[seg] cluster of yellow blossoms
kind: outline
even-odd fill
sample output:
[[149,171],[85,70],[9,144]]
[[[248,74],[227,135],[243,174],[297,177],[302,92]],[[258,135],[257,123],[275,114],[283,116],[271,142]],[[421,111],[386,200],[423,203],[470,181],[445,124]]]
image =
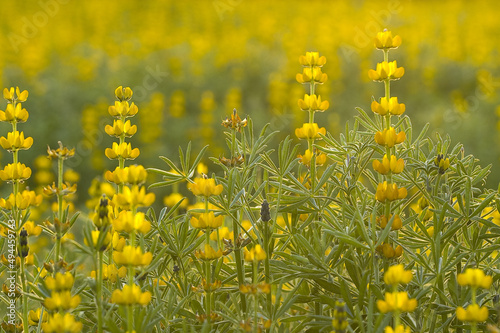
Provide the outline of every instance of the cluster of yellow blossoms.
[[460,286],[468,286],[472,288],[472,297],[471,304],[465,309],[459,306],[456,311],[456,315],[459,320],[472,323],[474,333],[476,330],[477,321],[478,322],[486,321],[488,317],[488,308],[484,306],[480,307],[476,302],[476,290],[479,288],[489,289],[493,280],[492,276],[488,276],[480,269],[467,268],[465,272],[458,275],[457,280]]
[[55,310],[55,313],[49,316],[47,321],[42,323],[43,332],[52,333],[67,332],[76,333],[81,331],[82,327],[82,323],[75,320],[74,316],[67,312],[75,308],[80,304],[81,300],[80,295],[72,295],[71,292],[74,282],[74,276],[68,271],[63,273],[57,272],[54,277],[49,276],[45,280],[45,288],[50,291],[50,297],[47,297],[43,303],[46,309],[51,312]]
[[403,327],[405,326],[400,323],[400,316],[401,312],[410,312],[414,311],[417,305],[416,299],[409,299],[407,292],[398,292],[398,284],[408,284],[412,279],[412,275],[411,271],[406,271],[402,264],[390,266],[384,275],[384,282],[388,285],[392,286],[392,292],[386,292],[384,300],[377,300],[377,308],[383,313],[392,312],[394,317],[394,328],[389,326],[385,328],[385,333],[394,332],[409,333],[411,329]]
[[[119,164],[114,171],[107,171],[104,178],[118,187],[111,201],[104,194],[97,206],[93,220],[96,230],[92,231],[92,240],[93,246],[97,252],[98,264],[92,275],[96,277],[96,297],[98,309],[98,329],[102,330],[103,320],[102,297],[102,285],[104,280],[115,281],[119,278],[128,278],[127,284],[121,289],[113,290],[110,302],[127,307],[127,330],[132,333],[134,325],[133,310],[134,305],[146,305],[150,302],[152,294],[148,291],[142,292],[140,286],[136,284],[136,270],[149,265],[153,258],[152,253],[144,251],[141,244],[136,246],[137,235],[145,235],[151,230],[151,226],[144,213],[138,211],[139,207],[150,206],[155,200],[154,194],[148,193],[143,185],[147,177],[147,172],[142,165],[125,166],[125,160],[132,160],[139,156],[140,152],[138,148],[132,148],[131,144],[124,141],[137,133],[137,126],[132,124],[127,118],[135,116],[138,112],[138,107],[133,103],[129,103],[133,93],[129,87],[124,88],[120,86],[115,91],[115,96],[117,100],[108,110],[109,114],[115,118],[112,125],[106,125],[105,130],[108,135],[118,138],[120,142],[113,142],[112,148],[106,148],[105,155],[110,159],[117,159]],[[104,261],[104,252],[109,248],[113,248],[113,253],[109,256],[107,265]]]
[[320,95],[316,95],[316,86],[324,83],[327,79],[327,74],[323,73],[321,68],[326,62],[325,56],[319,56],[319,52],[306,52],[306,56],[300,56],[299,62],[303,67],[303,72],[296,75],[296,80],[302,84],[308,85],[309,94],[305,94],[303,99],[299,99],[298,104],[300,109],[309,113],[309,122],[304,124],[295,130],[295,134],[298,138],[307,140],[308,144],[308,148],[303,155],[299,155],[300,160],[303,165],[310,167],[314,157],[315,161],[315,165],[323,165],[326,161],[326,155],[315,152],[313,147],[314,141],[321,138],[320,134],[326,135],[326,128],[319,128],[318,124],[314,122],[314,114],[317,112],[323,112],[328,109],[329,105],[328,101],[322,99]]
[[[390,97],[390,81],[400,79],[404,74],[404,68],[398,67],[396,61],[388,62],[388,56],[389,50],[401,46],[401,38],[398,36],[393,37],[390,31],[384,30],[376,35],[374,43],[376,48],[382,50],[384,55],[384,61],[377,64],[376,70],[369,70],[368,75],[370,79],[384,83],[385,91],[385,96],[378,101],[374,100],[371,105],[372,112],[381,117],[382,128],[374,134],[374,141],[385,149],[385,154],[381,160],[375,159],[372,164],[374,170],[384,178],[384,181],[379,183],[376,190],[375,199],[384,205],[384,213],[377,218],[381,227],[385,228],[388,222],[392,220],[391,230],[399,230],[402,226],[402,222],[400,216],[392,213],[391,203],[396,200],[404,199],[407,195],[407,190],[403,187],[399,187],[393,181],[392,176],[403,172],[405,163],[403,159],[397,157],[397,151],[395,146],[405,141],[406,137],[404,132],[397,133],[391,122],[391,115],[399,116],[403,114],[406,108],[404,104],[398,103],[397,97]],[[376,249],[385,257],[390,258],[398,257],[403,253],[401,245],[394,248],[391,244],[385,242]]]

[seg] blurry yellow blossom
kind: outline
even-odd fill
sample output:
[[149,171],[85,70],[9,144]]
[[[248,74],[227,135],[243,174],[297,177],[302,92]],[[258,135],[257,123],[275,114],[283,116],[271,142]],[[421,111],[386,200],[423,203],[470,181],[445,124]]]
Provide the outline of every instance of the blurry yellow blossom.
[[414,311],[417,305],[416,299],[409,299],[407,292],[395,292],[391,293],[387,292],[386,291],[384,300],[378,300],[377,305],[378,309],[383,313],[391,312],[395,311],[410,312]]
[[105,131],[108,135],[118,137],[122,136],[129,137],[133,136],[137,131],[137,126],[135,125],[131,125],[130,119],[124,122],[120,119],[113,121],[113,125],[106,125],[105,127]]
[[301,75],[300,73],[296,75],[296,80],[300,83],[309,83],[311,82],[317,84],[322,84],[326,81],[328,77],[327,74],[323,73],[320,67],[315,67],[311,69],[310,67],[306,67],[302,69],[304,70],[303,71]]
[[69,313],[62,314],[60,313],[55,313],[54,315],[50,316],[47,322],[42,324],[43,332],[50,333],[76,333],[81,332],[83,323],[77,322],[73,316]]
[[467,268],[464,273],[458,274],[457,280],[460,285],[465,286],[470,286],[473,288],[478,288],[478,287],[486,289],[490,288],[492,281],[492,276],[487,276],[481,269]]
[[109,106],[108,111],[111,116],[119,118],[120,117],[131,117],[137,114],[138,110],[138,108],[133,102],[129,105],[128,101],[124,101],[120,102],[116,100],[114,106]]
[[375,47],[379,49],[385,49],[396,48],[400,46],[402,42],[401,36],[397,35],[393,37],[391,32],[386,29],[384,31],[380,32],[378,32],[375,38]]
[[222,215],[215,217],[214,212],[210,212],[206,213],[202,213],[197,217],[192,217],[190,221],[191,225],[195,228],[201,229],[212,228],[217,228],[221,226],[223,222],[224,218]]
[[398,103],[398,97],[391,97],[388,102],[387,97],[380,98],[380,103],[374,100],[371,105],[371,109],[373,112],[383,116],[389,113],[392,115],[400,115],[404,113],[406,108],[405,104],[401,103]]
[[132,160],[139,156],[140,152],[139,148],[134,148],[133,150],[130,143],[128,143],[124,142],[120,144],[116,142],[113,142],[112,147],[113,148],[106,148],[105,153],[106,157],[110,159],[117,159],[120,157],[126,159],[130,159]]
[[298,104],[301,109],[305,111],[314,110],[312,111],[322,112],[328,109],[329,105],[329,101],[323,101],[321,100],[321,96],[316,96],[315,94],[311,95],[305,94],[304,99],[300,99],[298,100]]
[[[398,214],[397,213],[394,217],[393,224],[392,222],[391,230],[398,230],[402,228],[402,221]],[[380,226],[381,228],[385,228],[388,222],[388,220],[385,215],[383,215],[377,218],[377,222]],[[391,214],[389,219],[393,218]]]
[[29,324],[36,327],[41,320],[42,323],[47,322],[48,316],[47,310],[43,312],[43,317],[41,314],[42,309],[41,308],[37,308],[36,311],[30,310],[28,316]]
[[193,183],[188,183],[187,187],[194,195],[199,196],[203,196],[208,197],[214,195],[220,195],[223,190],[223,186],[220,184],[215,186],[215,180],[211,178],[200,177],[202,178],[195,178]]
[[397,329],[394,329],[390,326],[385,327],[384,333],[411,333],[411,331],[409,327],[404,328],[406,327],[403,325],[399,325],[395,328]]
[[326,131],[325,127],[319,128],[317,123],[304,123],[302,127],[300,128],[296,128],[295,131],[295,135],[300,139],[317,139],[321,138],[319,134],[326,135]]
[[134,231],[138,231],[144,234],[148,233],[151,228],[150,222],[146,220],[144,213],[138,212],[134,214],[130,211],[123,210],[119,213],[118,218],[113,221],[113,226],[115,230],[119,232],[123,231],[127,233]]
[[259,244],[256,244],[254,247],[249,250],[245,249],[244,253],[244,257],[245,261],[247,261],[251,262],[255,260],[256,261],[260,261],[265,260],[267,256],[265,252]]
[[378,184],[375,196],[376,200],[377,200],[383,203],[387,200],[391,201],[400,199],[404,199],[407,195],[407,191],[405,187],[399,188],[396,184],[392,183],[387,183],[387,180],[382,183]]
[[458,307],[456,311],[457,318],[461,321],[474,322],[478,322],[487,321],[489,312],[487,307],[481,307],[480,308],[478,304],[471,304],[465,309],[461,307]]
[[130,305],[139,304],[144,306],[148,304],[151,300],[151,293],[148,291],[142,292],[140,287],[137,285],[124,285],[122,290],[114,290],[111,297],[111,302],[116,304],[123,305]]
[[29,114],[26,109],[22,107],[21,103],[18,103],[14,108],[13,104],[8,104],[5,111],[0,110],[0,121],[7,122],[13,122],[20,123],[24,122],[28,119],[29,115]]
[[382,254],[385,258],[389,259],[396,258],[402,255],[403,251],[403,249],[401,245],[399,245],[395,248],[393,248],[390,244],[386,243],[382,244],[384,245],[379,245],[376,249],[378,252]]
[[384,282],[389,285],[407,284],[411,281],[412,277],[412,272],[410,271],[405,270],[403,265],[401,264],[397,264],[399,265],[394,265],[389,267],[389,269],[385,272],[384,277]]
[[406,138],[405,132],[402,131],[396,134],[395,130],[392,126],[388,129],[384,129],[381,133],[380,131],[376,132],[374,139],[380,145],[386,146],[388,148],[392,148],[394,145],[402,143]]
[[137,207],[142,206],[146,207],[152,205],[155,199],[155,193],[146,193],[145,187],[140,187],[137,185],[131,186],[133,187],[124,186],[122,193],[115,194],[113,200],[117,205],[123,209],[128,209],[131,207]]
[[319,52],[306,52],[305,56],[301,55],[299,58],[299,63],[303,66],[314,66],[319,67],[323,66],[326,62],[326,57],[324,56],[319,56]]
[[404,160],[400,158],[401,159],[397,159],[395,155],[391,155],[390,160],[388,158],[386,153],[381,161],[375,159],[372,164],[374,170],[383,175],[387,175],[390,171],[392,173],[397,174],[402,172],[404,168]]
[[5,149],[9,151],[13,151],[29,149],[33,143],[33,139],[30,137],[25,138],[23,132],[15,131],[7,133],[7,138],[3,137],[4,136],[0,137],[0,145]]
[[179,193],[175,192],[167,196],[165,196],[163,202],[166,207],[172,207],[175,205],[184,198],[183,202],[179,205],[179,209],[180,208],[186,209],[189,203],[189,200]]
[[9,164],[5,166],[3,170],[0,170],[0,179],[4,181],[10,182],[15,181],[23,181],[27,179],[31,176],[31,169],[23,164],[19,162],[14,164]]
[[[312,152],[308,149],[307,149],[304,154],[305,155],[298,155],[298,158],[300,158],[300,163],[304,165],[309,167],[310,165],[311,160],[313,156]],[[316,166],[320,166],[326,163],[327,158],[325,154],[320,153],[316,155],[315,164]]]
[[152,260],[152,253],[150,252],[143,253],[140,247],[135,248],[129,245],[125,245],[122,251],[113,251],[113,258],[116,263],[120,265],[133,266],[146,266],[150,264]]
[[404,74],[404,67],[397,67],[397,63],[395,59],[394,61],[390,62],[385,61],[377,64],[376,70],[370,69],[368,73],[369,79],[376,81],[381,81],[389,79],[390,80],[397,80],[401,78]]
[[194,254],[197,258],[205,261],[209,261],[217,259],[221,257],[222,253],[221,249],[215,251],[209,244],[205,244],[204,247],[204,251],[198,250],[196,250]]

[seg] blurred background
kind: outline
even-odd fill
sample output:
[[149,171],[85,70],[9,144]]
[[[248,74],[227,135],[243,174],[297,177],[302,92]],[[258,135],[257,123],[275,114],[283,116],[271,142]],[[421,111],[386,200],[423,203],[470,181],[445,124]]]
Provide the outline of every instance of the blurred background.
[[[281,130],[278,140],[290,134],[308,118],[298,107],[296,102],[306,92],[294,77],[301,69],[297,58],[307,51],[318,51],[328,58],[323,70],[330,78],[319,90],[319,94],[330,102],[330,109],[315,119],[336,137],[357,112],[354,108],[359,107],[369,111],[372,96],[379,97],[383,94],[383,85],[369,81],[367,73],[383,56],[373,48],[373,36],[386,27],[403,38],[403,45],[389,55],[407,70],[405,76],[392,85],[392,95],[403,101],[417,133],[429,121],[431,138],[437,132],[465,145],[465,153],[475,155],[483,165],[494,164],[488,184],[495,189],[500,179],[499,117],[500,61],[500,8],[496,1],[331,1],[257,0],[155,1],[40,0],[36,1],[3,1],[0,17],[0,87],[18,86],[29,91],[29,100],[22,105],[30,112],[30,120],[18,128],[36,141],[31,149],[20,153],[20,160],[33,168],[32,186],[51,182],[53,167],[41,155],[46,155],[47,144],[56,149],[59,139],[65,146],[76,148],[76,156],[66,164],[76,171],[68,177],[79,182],[79,202],[89,199],[87,189],[92,179],[103,174],[103,170],[116,167],[116,161],[108,161],[103,152],[114,141],[104,133],[104,126],[113,122],[106,109],[114,101],[114,90],[118,85],[129,86],[134,90],[133,100],[139,107],[139,114],[131,120],[138,125],[138,132],[132,139],[133,146],[141,148],[141,154],[136,162],[148,167],[167,167],[157,156],[162,155],[175,159],[179,145],[184,147],[192,140],[194,152],[209,143],[209,156],[218,156],[226,151],[221,121],[236,107],[240,115],[253,118],[257,131],[268,122],[272,130]],[[2,165],[11,161],[11,155],[2,150]],[[0,124],[1,134],[5,136],[10,129],[10,124]],[[0,191],[9,193],[10,187],[2,183]],[[219,171],[206,159],[210,171]]]

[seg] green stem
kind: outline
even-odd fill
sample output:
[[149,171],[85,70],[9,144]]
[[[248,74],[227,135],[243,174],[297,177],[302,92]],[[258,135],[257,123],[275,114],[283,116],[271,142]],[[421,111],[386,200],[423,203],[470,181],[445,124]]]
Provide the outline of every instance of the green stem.
[[22,285],[23,291],[22,289],[23,294],[22,298],[23,306],[22,305],[23,311],[23,326],[24,332],[29,332],[28,311],[28,299],[27,292],[28,294],[28,289],[25,272],[25,268],[24,264],[25,258],[21,257],[21,279]]
[[[57,165],[58,169],[58,191],[57,195],[58,211],[58,218],[60,224],[64,223],[63,218],[63,192],[62,194],[63,186],[63,158],[59,156]],[[60,226],[56,228],[56,243],[55,258],[55,262],[59,261],[61,250],[61,238],[62,236]]]
[[98,328],[97,332],[102,333],[103,331],[103,321],[102,296],[103,274],[103,253],[102,251],[98,251],[97,255],[98,255],[97,277],[96,292],[96,301],[98,316]]
[[[269,227],[269,221],[265,222],[263,220],[264,228],[264,250],[266,254],[266,257],[264,261],[265,277],[265,283],[269,285],[270,279],[270,261],[269,263],[271,253],[270,248],[270,243],[271,233]],[[269,317],[271,316],[272,310],[272,294],[268,292],[266,299],[266,304]]]
[[[257,291],[254,295],[254,313],[253,328],[253,332],[256,333],[258,332],[258,293]],[[258,261],[254,259],[252,269],[253,267],[253,275],[252,282],[254,286],[256,286],[258,282],[258,275],[257,277],[258,269]]]
[[[211,311],[212,313],[211,304],[211,292],[210,288],[207,288],[206,293],[206,314],[207,318],[206,319],[208,323],[210,328],[211,328]],[[211,265],[209,260],[206,260],[205,264],[206,270],[205,274],[206,273],[205,277],[207,286],[208,285],[210,285],[211,281]],[[210,235],[211,229],[209,226],[205,231],[205,243],[210,246]],[[206,197],[205,200],[205,213],[209,213],[208,204],[208,197]]]

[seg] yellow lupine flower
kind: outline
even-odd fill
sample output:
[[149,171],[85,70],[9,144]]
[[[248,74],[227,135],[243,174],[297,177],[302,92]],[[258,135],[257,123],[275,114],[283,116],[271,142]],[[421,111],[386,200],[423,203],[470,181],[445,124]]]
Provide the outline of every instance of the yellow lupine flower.
[[117,251],[122,251],[126,244],[126,240],[124,237],[120,237],[119,233],[118,232],[114,232],[112,237],[112,241],[113,249]]
[[69,291],[56,292],[52,292],[51,297],[45,299],[44,304],[45,307],[50,310],[68,310],[76,308],[80,303],[81,299],[79,295],[71,296],[71,292]]
[[[117,277],[124,278],[127,276],[127,267],[123,266],[118,269],[117,268],[114,264],[108,265],[103,264],[103,280],[108,280],[113,283],[117,282]],[[93,271],[89,274],[92,278],[96,279],[96,271]]]
[[443,154],[439,154],[435,159],[434,161],[435,165],[439,168],[439,173],[442,174],[448,169],[450,165],[450,161],[449,158],[444,158]]
[[129,105],[128,101],[115,101],[115,105],[113,106],[109,106],[108,111],[111,116],[116,117],[131,117],[138,113],[138,108],[133,102]]
[[48,146],[47,151],[48,156],[50,159],[54,158],[58,158],[67,159],[73,157],[75,153],[75,149],[74,148],[70,149],[64,146],[63,146],[62,142],[58,142],[59,147],[56,149],[52,149]]
[[383,203],[387,200],[392,201],[400,199],[404,199],[407,195],[407,191],[405,187],[398,188],[396,184],[391,183],[387,183],[387,180],[382,183],[378,184],[375,196],[376,200],[377,200]]
[[402,42],[401,36],[397,35],[393,37],[392,32],[385,29],[384,31],[380,32],[378,32],[374,40],[375,47],[379,49],[387,49],[396,48],[400,46]]
[[[397,213],[394,217],[394,218],[393,222],[391,226],[391,230],[398,230],[402,228],[402,221],[399,215]],[[388,220],[385,215],[383,215],[377,218],[377,222],[380,226],[381,228],[385,228],[388,222]],[[392,218],[392,215],[390,215],[389,220]]]
[[130,137],[134,135],[137,131],[137,126],[135,125],[131,125],[130,119],[129,121],[128,119],[125,123],[120,119],[113,121],[113,125],[106,125],[105,127],[105,131],[108,135],[112,136],[119,137],[123,135],[126,137]]
[[[219,229],[218,228],[219,236],[222,239],[227,239],[233,241],[234,239],[234,234],[231,230],[230,232],[228,227],[223,227]],[[217,229],[210,234],[210,239],[214,241],[218,240],[217,239]]]
[[326,131],[325,127],[319,128],[317,123],[304,123],[302,127],[300,128],[295,129],[295,135],[300,139],[317,139],[321,136],[317,133],[321,133],[322,135],[326,135]]
[[[29,91],[25,90],[21,92],[18,86],[14,91],[14,86],[9,89],[5,88],[4,87],[3,94],[3,98],[10,102],[16,101],[19,102],[23,102],[27,100],[28,96],[28,92]],[[17,97],[13,94],[16,93]]]
[[[103,237],[104,237],[99,247],[99,238],[100,238],[103,231],[97,230],[93,230],[92,232],[91,230],[92,245],[96,250],[100,251],[104,251],[112,241],[112,237],[111,233],[107,232],[106,233]],[[85,245],[89,245],[86,240],[85,241]]]
[[390,62],[383,61],[383,62],[377,64],[376,70],[370,69],[368,75],[371,80],[377,81],[381,81],[389,79],[390,80],[397,80],[401,78],[404,74],[404,67],[397,67],[397,63],[395,59],[394,61]]
[[114,196],[113,200],[120,208],[125,209],[129,209],[130,207],[149,206],[154,202],[155,198],[155,193],[150,193],[146,194],[146,188],[135,185],[131,187],[127,186],[123,187],[123,193],[119,193]]
[[1,180],[10,182],[13,181],[23,181],[27,179],[31,176],[31,169],[23,164],[19,162],[14,164],[9,164],[5,166],[3,170],[0,170],[0,178]]
[[313,82],[317,84],[322,84],[326,81],[328,77],[327,74],[323,73],[320,67],[313,67],[312,69],[309,67],[305,67],[307,68],[303,68],[303,72],[301,75],[300,73],[296,75],[296,80],[300,83],[306,83]]
[[74,277],[70,272],[66,272],[64,273],[57,272],[55,276],[55,278],[50,276],[48,276],[45,280],[45,285],[49,290],[54,291],[60,291],[71,290],[72,287],[74,283]]
[[116,167],[114,171],[112,172],[108,170],[105,174],[105,179],[116,184],[122,184],[126,183],[131,184],[137,184],[139,185],[145,182],[147,177],[147,172],[142,165],[131,165],[131,166],[123,168]]
[[329,105],[329,101],[323,101],[321,100],[321,96],[316,96],[315,94],[311,95],[305,94],[304,99],[300,99],[298,100],[298,104],[301,109],[305,111],[311,110],[315,111],[322,112],[328,109]]
[[384,277],[384,282],[389,285],[406,284],[407,284],[411,281],[412,277],[412,272],[410,271],[405,270],[403,265],[401,264],[397,264],[399,265],[394,265],[389,267],[389,269],[385,272]]
[[37,308],[36,311],[30,310],[28,314],[28,317],[29,325],[33,326],[37,326],[41,320],[43,322],[41,323],[47,322],[48,316],[48,315],[47,311],[44,311],[43,314],[42,318],[40,318],[41,316],[41,308]]
[[221,215],[215,217],[214,212],[210,212],[206,213],[201,213],[198,217],[192,217],[190,221],[191,225],[195,228],[201,229],[212,228],[216,228],[221,227],[224,219],[225,218]]
[[116,304],[123,305],[130,305],[139,304],[144,306],[148,304],[151,300],[151,294],[149,291],[141,292],[141,288],[137,285],[124,285],[122,290],[114,290],[111,297],[111,302]]
[[20,123],[24,122],[28,119],[29,115],[29,114],[25,108],[22,108],[22,104],[18,103],[14,108],[13,104],[8,104],[5,111],[0,110],[0,121],[9,122],[13,122]]
[[403,325],[399,325],[395,328],[397,329],[394,329],[390,326],[385,327],[384,333],[411,333],[411,331],[409,327],[404,328],[406,327]]
[[[165,196],[163,202],[166,207],[172,207],[175,205],[185,197],[179,193],[175,192],[167,196]],[[179,208],[181,208],[185,209],[189,205],[189,201],[186,197],[179,206]]]
[[[308,148],[303,155],[298,155],[298,158],[300,158],[300,163],[304,165],[309,167],[313,154]],[[318,167],[326,163],[327,157],[325,154],[319,153],[321,154],[317,154],[316,158],[315,163]]]
[[299,63],[303,66],[312,66],[319,67],[323,66],[326,62],[326,57],[324,56],[319,57],[319,52],[306,52],[306,56],[302,55],[299,58]]
[[405,132],[400,132],[396,134],[395,130],[392,126],[388,129],[384,129],[381,133],[381,131],[376,132],[374,139],[380,145],[386,146],[386,147],[390,148],[397,144],[402,143],[406,138]]
[[26,230],[28,234],[28,236],[38,236],[41,234],[42,230],[42,228],[41,227],[36,225],[33,221],[27,221],[23,226]]
[[486,289],[490,288],[492,281],[492,276],[487,276],[481,269],[467,268],[465,272],[458,275],[457,280],[460,285],[465,286],[470,286],[473,288],[478,288],[478,287]]
[[401,103],[398,103],[398,97],[390,97],[389,102],[385,96],[380,99],[380,103],[374,100],[371,105],[371,109],[373,112],[383,116],[389,113],[392,115],[402,115],[405,111],[405,104]]
[[113,226],[117,232],[123,231],[129,233],[134,230],[140,232],[144,234],[148,233],[151,229],[151,225],[149,221],[146,220],[144,213],[138,212],[134,215],[132,211],[126,211],[124,210],[119,213],[118,218],[113,221]]
[[259,244],[256,244],[252,249],[248,250],[245,248],[244,255],[244,260],[247,261],[251,262],[255,260],[256,261],[260,261],[265,260],[267,256],[265,252]]
[[120,157],[127,159],[133,160],[139,156],[140,152],[139,148],[136,148],[132,149],[131,144],[126,142],[119,144],[117,142],[113,142],[112,147],[113,148],[106,148],[105,153],[106,157],[110,159],[116,159]]
[[487,307],[481,307],[480,308],[478,304],[470,304],[466,309],[459,307],[457,308],[456,313],[457,318],[461,321],[474,322],[478,322],[487,321],[489,312]]
[[122,101],[126,100],[130,100],[132,98],[133,92],[130,87],[122,88],[124,87],[120,86],[115,89],[115,95],[118,100]]
[[50,333],[76,333],[81,332],[82,327],[82,323],[75,320],[73,316],[69,313],[65,313],[64,315],[59,313],[55,313],[54,315],[49,317],[48,323],[43,323],[42,326],[43,332]]
[[4,136],[0,137],[0,145],[5,149],[9,151],[25,150],[30,148],[33,143],[33,138],[29,137],[25,138],[23,132],[15,131],[7,133],[7,138],[3,137]]
[[206,178],[202,177],[200,178],[195,178],[193,183],[188,183],[187,187],[194,195],[199,196],[203,196],[208,197],[214,195],[220,195],[223,190],[223,186],[220,184],[216,186],[214,178]]
[[15,197],[12,192],[7,199],[0,198],[0,207],[5,209],[10,210],[15,206],[19,209],[23,210],[26,209],[30,206],[38,206],[42,201],[42,195],[36,195],[34,191],[29,191],[25,190],[19,193]]
[[146,266],[150,264],[153,258],[151,252],[147,252],[143,254],[140,247],[135,248],[130,245],[125,245],[122,251],[113,251],[113,258],[116,263],[120,265],[135,266]]
[[401,245],[399,245],[395,248],[393,248],[390,244],[386,243],[382,244],[384,245],[380,245],[375,249],[379,252],[382,253],[382,254],[385,258],[390,259],[396,258],[402,255],[403,251],[403,249]]
[[395,311],[410,312],[414,311],[417,305],[417,299],[408,299],[408,294],[405,292],[395,292],[391,293],[387,292],[386,291],[384,300],[378,300],[377,305],[378,309],[383,313],[391,312]]
[[403,171],[404,167],[404,160],[400,158],[401,159],[397,159],[395,155],[391,155],[390,160],[388,158],[386,154],[385,154],[382,160],[383,161],[375,160],[373,161],[372,165],[374,170],[383,175],[385,175],[389,173],[390,172],[396,174],[400,173]]
[[195,251],[195,256],[200,259],[202,260],[209,261],[217,259],[221,257],[223,252],[219,248],[216,252],[209,244],[205,244],[204,247],[204,251],[198,250]]

